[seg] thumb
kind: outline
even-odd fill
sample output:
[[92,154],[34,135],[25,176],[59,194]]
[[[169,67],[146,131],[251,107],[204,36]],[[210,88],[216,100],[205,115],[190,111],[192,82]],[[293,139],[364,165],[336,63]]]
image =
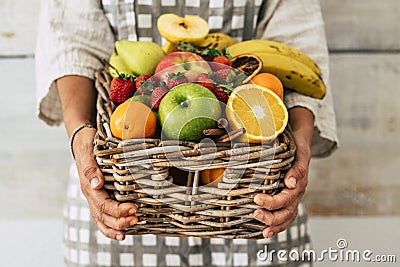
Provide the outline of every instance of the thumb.
[[289,172],[285,175],[284,182],[286,187],[290,189],[292,189],[296,188],[297,181],[296,177],[289,173]]
[[295,189],[297,184],[299,180],[304,178],[307,174],[307,166],[303,166],[302,162],[298,160],[296,160],[293,166],[289,169],[284,178],[284,182],[287,188],[291,189]]
[[104,178],[102,173],[95,159],[91,157],[85,157],[85,159],[82,163],[82,169],[83,179],[85,179],[88,184],[89,184],[91,188],[96,189],[101,189],[104,184]]

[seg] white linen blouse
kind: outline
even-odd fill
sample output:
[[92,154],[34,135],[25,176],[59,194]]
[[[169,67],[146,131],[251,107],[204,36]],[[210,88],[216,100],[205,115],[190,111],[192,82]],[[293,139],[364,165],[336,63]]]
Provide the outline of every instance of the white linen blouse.
[[[102,59],[108,59],[114,48],[115,37],[110,26],[109,20],[104,11],[100,0],[43,0],[39,25],[37,47],[35,56],[36,62],[38,117],[50,125],[59,125],[62,121],[61,106],[55,82],[58,78],[68,75],[79,75],[94,79],[95,71],[103,67]],[[335,115],[329,76],[329,58],[323,20],[322,16],[315,16],[315,12],[320,14],[319,0],[267,0],[265,14],[257,26],[255,38],[271,40],[288,44],[307,54],[320,66],[327,89],[326,95],[321,101],[295,92],[285,94],[285,103],[289,109],[295,106],[307,107],[315,116],[315,128],[312,145],[312,156],[317,157],[325,157],[331,154],[338,146]]]

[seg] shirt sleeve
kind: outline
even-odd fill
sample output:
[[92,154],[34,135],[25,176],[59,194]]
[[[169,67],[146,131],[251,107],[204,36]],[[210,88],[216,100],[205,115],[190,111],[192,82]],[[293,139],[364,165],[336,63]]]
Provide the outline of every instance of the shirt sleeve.
[[327,89],[325,97],[321,100],[306,96],[293,91],[285,92],[285,103],[288,109],[297,106],[301,106],[307,108],[314,114],[315,119],[314,126],[315,128],[311,150],[314,157],[324,157],[328,156],[338,148],[338,140],[336,126],[336,122],[329,76],[329,57],[325,32],[324,24],[321,12],[320,4],[318,0],[268,0],[264,16],[260,21],[257,29],[256,38],[272,40],[289,45],[305,53],[317,63],[321,70],[323,79]]
[[62,117],[61,106],[55,81],[59,78],[68,75],[79,75],[94,79],[94,75],[95,71],[103,66],[102,60],[109,58],[114,46],[114,37],[111,30],[108,21],[101,8],[100,1],[94,0],[43,0],[41,4],[41,11],[40,16],[35,57],[36,67],[36,78],[38,117],[50,125],[59,125],[62,121]]

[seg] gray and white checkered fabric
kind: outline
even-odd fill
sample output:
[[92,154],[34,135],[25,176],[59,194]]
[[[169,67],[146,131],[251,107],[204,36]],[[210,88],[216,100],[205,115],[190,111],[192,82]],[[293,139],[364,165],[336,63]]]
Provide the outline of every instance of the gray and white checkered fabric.
[[72,166],[67,192],[67,202],[64,209],[65,226],[64,233],[64,255],[67,266],[75,267],[80,266],[110,266],[114,267],[121,266],[137,266],[141,267],[162,266],[182,266],[186,267],[199,266],[219,267],[238,266],[310,266],[310,263],[286,263],[268,260],[262,261],[257,259],[257,252],[268,246],[268,251],[285,250],[288,254],[292,249],[301,253],[305,249],[311,249],[307,226],[307,217],[303,205],[300,205],[297,218],[289,228],[270,239],[251,240],[239,239],[232,240],[219,238],[200,238],[192,237],[186,238],[154,236],[156,235],[129,236],[123,241],[110,240],[101,233],[91,219],[90,212],[85,199],[80,190],[78,173],[75,166]]
[[228,34],[238,41],[250,39],[253,35],[255,30],[260,8],[264,0],[102,0],[103,7],[117,40],[126,39],[136,41],[152,41],[162,45],[166,41],[160,37],[157,27],[157,19],[161,14],[168,13],[173,13],[181,16],[188,15],[199,15],[209,22],[210,32],[223,32]]

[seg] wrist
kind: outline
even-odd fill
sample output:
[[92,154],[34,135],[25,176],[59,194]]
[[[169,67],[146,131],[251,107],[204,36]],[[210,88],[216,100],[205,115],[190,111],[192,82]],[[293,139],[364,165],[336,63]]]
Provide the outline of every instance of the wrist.
[[305,139],[296,139],[295,137],[296,147],[296,156],[297,160],[303,162],[303,166],[309,166],[311,160],[312,154],[311,147],[308,143],[303,140]]
[[93,157],[94,138],[96,131],[96,130],[92,124],[82,124],[76,128],[75,129],[72,133],[70,139],[70,148],[72,156],[75,160],[78,159],[82,158],[82,156],[88,156]]
[[311,147],[314,130],[314,118],[313,114],[309,109],[302,107],[295,107],[289,110],[289,123],[291,127],[293,135],[295,139],[297,146],[302,149],[311,151]]
[[311,158],[311,154],[312,154],[311,150],[311,146],[306,143],[296,143],[297,149],[297,154],[301,154],[303,157],[307,158]]

